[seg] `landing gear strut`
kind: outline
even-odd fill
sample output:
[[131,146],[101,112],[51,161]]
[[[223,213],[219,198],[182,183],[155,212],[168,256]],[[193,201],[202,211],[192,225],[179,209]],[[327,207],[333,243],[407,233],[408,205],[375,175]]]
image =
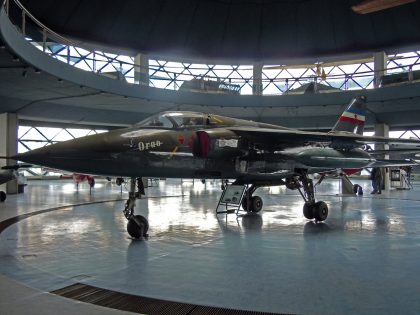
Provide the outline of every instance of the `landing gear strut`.
[[[144,194],[144,188],[143,183],[141,178],[131,178],[130,183],[130,187],[129,198],[126,203],[123,211],[124,215],[128,221],[127,226],[127,231],[131,237],[138,239],[144,237],[148,237],[147,233],[149,226],[148,220],[144,217],[140,215],[134,215],[134,211],[135,203],[136,199],[140,199],[142,194]],[[137,185],[137,192],[136,189],[136,183]]]
[[7,196],[5,192],[4,191],[0,191],[0,202],[4,202],[6,200]]
[[241,203],[242,207],[245,211],[250,212],[256,213],[261,211],[263,207],[263,201],[261,197],[257,196],[252,196],[258,187],[257,185],[253,184],[246,190],[246,191],[243,198]]
[[[306,171],[301,171],[299,176],[299,180],[301,183],[301,187],[297,187],[301,195],[305,201],[304,207],[303,208],[303,212],[304,216],[308,219],[314,219],[319,222],[323,221],[327,218],[328,214],[328,207],[325,202],[321,201],[316,202],[315,199],[314,188],[313,181],[308,178]],[[301,188],[303,188],[303,193]]]

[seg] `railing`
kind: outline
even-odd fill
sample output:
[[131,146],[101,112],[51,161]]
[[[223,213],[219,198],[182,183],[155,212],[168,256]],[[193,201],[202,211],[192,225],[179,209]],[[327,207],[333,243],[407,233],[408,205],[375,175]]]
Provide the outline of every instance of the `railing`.
[[[253,78],[253,65],[230,65],[196,64],[153,59],[149,59],[149,66],[145,67],[134,62],[135,57],[119,55],[97,51],[91,51],[78,47],[80,44],[64,37],[49,29],[28,12],[18,0],[5,0],[4,8],[10,19],[28,41],[51,57],[81,69],[133,84],[141,84],[153,87],[177,90],[186,82],[193,80],[201,80],[216,81],[225,87],[224,91],[237,90],[242,94],[252,94],[257,85],[263,95],[295,94],[307,92],[324,93],[358,89],[370,89],[375,87],[375,72],[372,58],[362,60],[327,63],[320,62],[316,64],[296,66],[286,65],[263,66],[261,72],[261,79]],[[415,51],[403,54],[388,56],[387,73],[407,73],[407,82],[414,80],[413,71],[420,70],[420,52]],[[211,90],[200,90],[200,92],[223,93],[223,89],[218,91]],[[140,73],[145,74],[146,80],[142,80]],[[384,71],[376,69],[376,73]]]

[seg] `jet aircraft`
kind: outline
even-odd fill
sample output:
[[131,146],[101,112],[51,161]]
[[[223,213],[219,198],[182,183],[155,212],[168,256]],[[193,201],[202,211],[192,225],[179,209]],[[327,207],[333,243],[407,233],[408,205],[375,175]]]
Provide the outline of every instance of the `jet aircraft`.
[[237,185],[246,185],[247,189],[241,203],[245,211],[258,213],[263,207],[263,200],[254,194],[258,187],[284,185],[289,189],[298,190],[304,200],[303,213],[306,218],[324,222],[328,215],[327,203],[315,200],[314,185],[308,174],[326,172],[341,168],[385,167],[403,165],[413,165],[412,161],[401,160],[395,161],[376,159],[362,148],[368,143],[396,143],[410,145],[416,149],[420,148],[420,140],[362,136],[365,122],[366,100],[365,96],[358,96],[351,101],[330,132],[326,133],[305,131],[269,124],[231,118],[217,115],[186,111],[176,112],[164,112],[151,117],[131,127],[102,133],[55,144],[14,156],[17,160],[78,173],[131,178],[130,193],[123,212],[128,221],[127,230],[132,237],[139,238],[146,236],[149,224],[146,218],[134,214],[135,200],[141,197],[142,189],[141,177],[191,178],[204,179],[234,179]]
[[[13,170],[6,169],[1,169],[0,172],[0,184],[2,184],[7,183],[7,182],[16,178],[15,171]],[[0,191],[0,202],[4,202],[5,201],[7,197],[6,192],[2,191]]]
[[[0,169],[0,185],[8,182],[14,179],[18,179],[18,174],[17,170],[20,168],[25,167],[29,167],[32,165],[13,165],[11,166],[5,166]],[[0,202],[4,202],[5,201],[7,197],[6,192],[2,191],[0,191]]]

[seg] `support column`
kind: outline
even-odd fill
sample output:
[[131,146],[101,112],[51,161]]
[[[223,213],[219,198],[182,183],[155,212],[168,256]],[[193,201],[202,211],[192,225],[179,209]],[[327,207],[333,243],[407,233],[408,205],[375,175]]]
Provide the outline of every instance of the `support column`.
[[[0,156],[12,156],[17,154],[17,135],[18,123],[17,114],[11,113],[4,113],[0,115]],[[7,183],[0,186],[0,190],[5,190],[9,194],[13,194],[17,193],[18,189],[17,184],[17,180],[12,180]],[[7,165],[14,165],[16,162],[13,160],[8,160],[0,159],[0,167]]]
[[147,55],[145,54],[137,54],[134,59],[135,66],[134,67],[134,81],[139,84],[148,86],[149,84],[149,59]]
[[373,54],[374,60],[374,87],[377,88],[380,86],[381,78],[386,74],[387,62],[388,58],[385,52],[377,52]]
[[[374,125],[375,131],[375,136],[388,137],[389,137],[389,126],[383,123],[378,123]],[[388,190],[390,189],[390,175],[389,170],[387,167],[386,169],[382,169],[383,171],[383,179],[384,177],[383,189]],[[375,149],[380,150],[384,150],[389,149],[389,145],[387,144],[375,144]],[[382,159],[389,159],[389,154],[385,154],[381,155],[378,155],[377,158]]]
[[253,95],[262,95],[263,88],[262,81],[262,75],[263,63],[255,63],[253,66]]

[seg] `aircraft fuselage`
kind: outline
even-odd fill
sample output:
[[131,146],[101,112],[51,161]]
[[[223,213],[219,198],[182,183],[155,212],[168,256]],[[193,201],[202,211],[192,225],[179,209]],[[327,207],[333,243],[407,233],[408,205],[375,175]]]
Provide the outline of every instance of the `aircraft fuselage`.
[[[288,149],[276,151],[252,148],[250,143],[241,143],[241,138],[226,136],[223,143],[209,144],[210,151],[207,157],[201,157],[194,148],[197,137],[196,131],[191,129],[182,129],[174,130],[154,128],[138,128],[134,127],[86,137],[59,143],[18,155],[18,159],[29,163],[38,164],[77,173],[125,177],[162,177],[185,178],[235,178],[247,181],[277,179],[287,177],[294,173],[294,169],[307,169],[311,172],[316,172],[328,170],[332,168],[359,168],[366,167],[371,159],[369,155],[361,149],[343,150],[338,150],[328,147],[322,147],[310,145],[293,147],[290,143]],[[217,134],[226,132],[224,128],[214,128],[213,132]]]

